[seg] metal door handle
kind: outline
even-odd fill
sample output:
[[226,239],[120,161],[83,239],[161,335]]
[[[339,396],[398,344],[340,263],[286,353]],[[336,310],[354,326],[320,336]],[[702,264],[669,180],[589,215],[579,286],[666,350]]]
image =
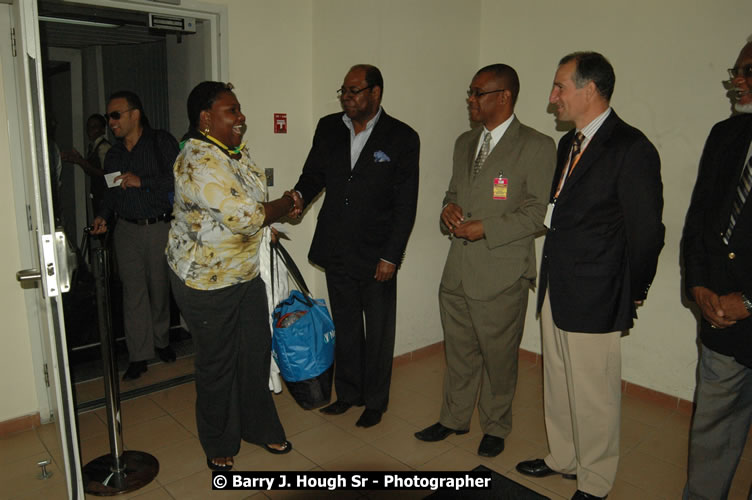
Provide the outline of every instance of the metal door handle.
[[16,277],[17,281],[21,282],[34,281],[41,281],[42,275],[38,269],[24,269],[26,270],[21,270],[16,273]]

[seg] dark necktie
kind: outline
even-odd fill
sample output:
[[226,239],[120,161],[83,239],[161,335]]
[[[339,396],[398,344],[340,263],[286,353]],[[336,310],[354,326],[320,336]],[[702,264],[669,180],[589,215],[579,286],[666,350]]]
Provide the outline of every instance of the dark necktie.
[[473,168],[473,175],[477,176],[485,161],[489,154],[490,148],[491,132],[486,132],[483,138],[483,142],[481,146],[480,150],[475,160]]
[[736,195],[730,216],[728,227],[723,237],[723,241],[727,246],[732,234],[738,217],[746,201],[752,186],[752,155],[748,160],[743,171],[736,190]]
[[578,160],[578,156],[581,151],[582,142],[584,141],[585,137],[582,132],[577,132],[573,141],[571,150],[569,170],[568,175],[572,175],[571,174]]
[[580,153],[582,143],[585,137],[582,132],[577,132],[573,141],[571,148],[567,170],[561,175],[554,198],[558,198],[558,197],[562,190],[566,180],[572,172],[578,160],[577,157]]

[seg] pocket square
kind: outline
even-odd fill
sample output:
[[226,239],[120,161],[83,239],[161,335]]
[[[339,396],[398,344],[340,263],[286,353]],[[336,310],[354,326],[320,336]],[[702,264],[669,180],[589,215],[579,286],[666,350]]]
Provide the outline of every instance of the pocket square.
[[382,151],[380,150],[375,152],[374,153],[374,162],[378,163],[391,161],[388,155]]

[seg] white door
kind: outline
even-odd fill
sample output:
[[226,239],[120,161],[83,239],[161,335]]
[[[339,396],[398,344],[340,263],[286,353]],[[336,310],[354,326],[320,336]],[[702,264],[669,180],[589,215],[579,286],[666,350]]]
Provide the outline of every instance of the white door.
[[27,298],[27,304],[31,302],[39,318],[39,328],[42,333],[50,387],[49,412],[55,420],[60,440],[62,463],[58,463],[58,468],[65,471],[68,498],[84,498],[75,417],[75,410],[69,374],[61,294],[69,288],[64,235],[55,231],[51,191],[50,159],[47,145],[40,44],[39,40],[37,7],[35,0],[12,0],[9,10],[1,13],[4,19],[8,15],[15,45],[13,52],[14,89],[6,88],[6,102],[10,101],[8,93],[15,92],[15,109],[8,109],[10,134],[19,141],[12,159],[22,173],[30,242],[29,247],[31,268],[19,271],[18,277],[32,298]]

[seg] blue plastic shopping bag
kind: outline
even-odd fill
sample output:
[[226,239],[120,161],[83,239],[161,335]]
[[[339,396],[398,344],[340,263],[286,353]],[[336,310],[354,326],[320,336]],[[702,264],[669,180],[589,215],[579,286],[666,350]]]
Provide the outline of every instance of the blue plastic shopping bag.
[[294,289],[287,299],[280,303],[273,312],[274,328],[272,341],[274,357],[283,378],[287,382],[298,382],[317,377],[330,368],[334,359],[335,327],[324,300],[311,298]]

